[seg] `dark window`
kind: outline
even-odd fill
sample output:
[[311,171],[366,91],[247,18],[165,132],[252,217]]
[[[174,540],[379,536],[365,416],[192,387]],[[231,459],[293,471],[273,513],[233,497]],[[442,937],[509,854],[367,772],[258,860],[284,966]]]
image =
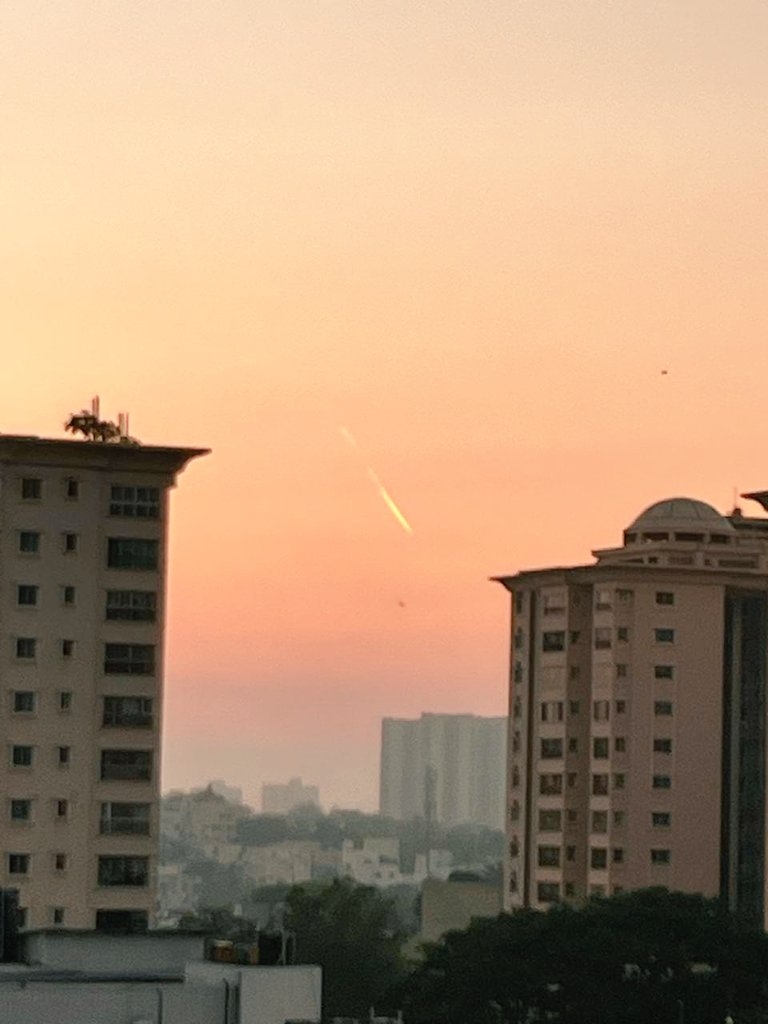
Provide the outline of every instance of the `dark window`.
[[53,924],[57,926],[63,924],[65,917],[65,909],[61,907],[54,907],[53,910]]
[[68,766],[70,762],[71,747],[67,746],[58,746],[58,764],[61,766]]
[[672,702],[666,701],[656,701],[654,704],[654,714],[658,716],[671,716],[673,713],[673,706]]
[[654,632],[655,643],[660,643],[671,644],[675,642],[675,630],[670,628],[656,628]]
[[13,745],[11,751],[11,762],[14,767],[31,767],[33,762],[33,747],[28,745]]
[[101,780],[150,781],[152,776],[152,751],[148,750],[103,750],[101,754]]
[[624,848],[613,848],[612,855],[612,859],[613,863],[618,864],[624,863]]
[[667,812],[652,812],[652,827],[669,827],[671,823],[671,813]]
[[592,793],[597,796],[608,795],[609,787],[609,776],[606,774],[592,774]]
[[577,773],[572,772],[567,774],[567,786],[570,788],[574,788],[577,783]]
[[656,592],[655,597],[655,601],[657,605],[668,606],[674,605],[675,601],[675,596],[673,592]]
[[542,703],[540,709],[541,717],[541,721],[549,723],[562,722],[563,716],[564,705],[562,701],[548,701]]
[[75,499],[79,498],[80,490],[80,485],[77,479],[70,477],[65,480],[65,494],[68,499]]
[[34,659],[36,654],[36,638],[18,637],[15,642],[15,652],[17,658],[26,659]]
[[565,631],[549,631],[542,634],[542,650],[545,652],[559,652],[565,650]]
[[21,606],[36,606],[38,603],[38,595],[39,589],[37,585],[22,584],[17,587],[17,604]]
[[626,700],[616,700],[616,714],[626,714]]
[[96,910],[96,930],[105,933],[142,933],[148,930],[148,915],[146,911],[126,910]]
[[562,812],[558,810],[539,810],[539,830],[549,832],[557,832],[561,831],[562,825]]
[[56,801],[56,816],[60,818],[67,817],[69,808],[68,805],[68,801],[65,799],[60,799]]
[[62,871],[66,870],[67,866],[67,855],[63,853],[56,853],[54,857],[54,867],[56,871]]
[[8,853],[8,871],[12,874],[27,874],[29,870],[30,855],[21,853]]
[[608,627],[599,627],[594,630],[594,645],[595,649],[609,649],[612,645],[612,630]]
[[513,678],[514,683],[521,683],[523,680],[523,667],[521,661],[515,661],[514,665]]
[[98,885],[103,886],[128,886],[143,887],[148,885],[149,877],[149,858],[145,856],[100,856],[98,860]]
[[142,570],[156,570],[158,566],[158,556],[159,546],[158,541],[133,538],[108,538],[108,556],[107,563],[110,568]]
[[110,499],[109,514],[113,516],[134,518],[157,519],[160,513],[160,492],[158,487],[143,487],[112,485],[110,489]]
[[591,819],[591,830],[595,833],[606,833],[608,829],[608,815],[607,811],[593,811]]
[[73,553],[77,551],[78,547],[78,536],[76,533],[68,532],[63,535],[63,545],[65,553]]
[[574,681],[580,679],[580,666],[576,665],[570,665],[569,668],[569,678]]
[[10,816],[12,821],[29,821],[31,816],[31,800],[27,799],[12,799],[10,803]]
[[656,665],[654,668],[654,677],[657,679],[666,679],[670,680],[674,678],[674,668],[670,665]]
[[618,753],[622,753],[626,751],[626,737],[620,736],[615,738],[614,743],[614,750]]
[[559,901],[560,897],[560,887],[558,883],[546,882],[539,882],[537,886],[537,897],[539,902],[544,903],[554,903]]
[[579,714],[580,710],[580,702],[577,700],[570,700],[569,703],[569,713],[571,716],[575,716]]
[[666,849],[651,849],[651,863],[655,865],[670,863],[670,850]]
[[64,586],[62,589],[62,593],[63,603],[66,605],[74,605],[75,603],[76,592],[74,586]]
[[101,804],[100,827],[101,834],[131,834],[148,835],[150,831],[150,803],[120,803],[108,802]]
[[625,627],[617,627],[617,640],[620,642],[628,642],[630,638],[629,628]]
[[65,658],[69,658],[73,656],[74,650],[74,641],[70,639],[63,639],[61,642],[61,655]]
[[14,691],[13,698],[13,710],[20,713],[29,712],[34,712],[36,705],[36,694],[32,691]]
[[525,636],[524,632],[520,629],[515,631],[514,638],[514,647],[516,650],[523,649],[525,641]]
[[616,678],[626,678],[628,675],[628,665],[624,663],[620,663],[616,665]]
[[151,698],[133,696],[107,697],[104,700],[102,725],[106,727],[151,727],[153,723],[153,702]]
[[39,478],[23,478],[21,482],[21,495],[23,500],[39,500],[42,496],[42,480]]
[[67,711],[71,710],[72,704],[72,691],[59,691],[59,711]]
[[652,781],[653,788],[660,789],[671,789],[671,777],[667,775],[654,775]]
[[[154,622],[156,618],[156,593],[152,591],[117,590],[107,592],[106,609],[106,616],[107,620],[147,621]],[[515,675],[516,681],[520,681]]]
[[579,630],[573,630],[569,632],[569,643],[572,645],[579,643],[581,634]]
[[560,847],[556,846],[538,846],[538,865],[541,867],[560,867]]
[[563,793],[563,778],[562,774],[541,774],[539,780],[539,790],[541,795],[558,795]]
[[614,774],[613,781],[614,788],[620,789],[625,787],[625,775],[622,773]]
[[593,738],[593,758],[598,759],[605,759],[609,757],[609,739],[606,737]]
[[39,553],[40,547],[40,533],[35,531],[21,531],[19,534],[19,552],[27,554],[35,554]]
[[654,752],[668,754],[672,752],[672,738],[654,738],[653,743],[653,748]]
[[565,849],[565,858],[567,862],[575,862],[576,858],[576,847],[572,845],[568,845]]
[[105,674],[153,675],[155,670],[155,645],[137,644],[118,644],[106,643],[105,648],[104,670]]
[[601,870],[607,868],[607,848],[597,847],[593,847],[590,851],[590,868],[597,870]]
[[561,738],[553,739],[545,739],[541,739],[541,758],[546,759],[561,758],[563,755],[563,742]]
[[578,753],[578,739],[575,737],[570,737],[568,740],[568,749],[569,753]]
[[614,827],[623,827],[625,820],[625,811],[613,811],[613,823]]

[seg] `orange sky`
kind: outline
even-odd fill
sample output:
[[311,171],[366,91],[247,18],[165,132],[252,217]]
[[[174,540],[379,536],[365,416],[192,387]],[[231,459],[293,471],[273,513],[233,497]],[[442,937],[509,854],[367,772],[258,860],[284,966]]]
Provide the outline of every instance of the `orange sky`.
[[[173,500],[165,785],[186,785],[224,776],[257,801],[260,784],[298,774],[320,786],[325,803],[376,806],[379,718],[432,711],[502,713],[505,703],[507,602],[488,574],[587,557],[591,547],[612,544],[641,507],[669,494],[691,494],[727,509],[734,490],[768,487],[766,407],[768,259],[768,6],[761,0],[369,0],[23,0],[0,9],[2,431],[59,435],[65,415],[100,393],[103,411],[131,410],[131,431],[146,442],[211,446],[215,454],[190,468]],[[415,529],[410,537],[394,521],[338,427],[345,424]]]

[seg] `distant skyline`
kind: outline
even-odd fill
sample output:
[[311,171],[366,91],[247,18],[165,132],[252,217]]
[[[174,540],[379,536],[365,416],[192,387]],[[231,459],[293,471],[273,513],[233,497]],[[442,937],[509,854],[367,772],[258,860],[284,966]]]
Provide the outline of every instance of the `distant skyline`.
[[[47,4],[32,0],[2,8],[0,107],[4,126],[0,431],[61,436],[64,418],[100,394],[103,414],[129,410],[131,433],[147,443],[212,447],[172,497],[163,789],[195,786],[217,777],[238,785],[255,807],[262,782],[299,775],[320,787],[324,804],[376,808],[380,719],[431,712],[500,715],[506,711],[508,601],[489,576],[535,566],[588,561],[590,549],[619,542],[620,528],[655,500],[680,493],[729,509],[735,492],[768,487],[765,431],[768,125],[768,6],[762,3],[549,0],[533,3],[395,0],[254,0]],[[414,532],[400,527],[366,473],[369,464]],[[342,426],[357,440],[365,465],[338,431]]]

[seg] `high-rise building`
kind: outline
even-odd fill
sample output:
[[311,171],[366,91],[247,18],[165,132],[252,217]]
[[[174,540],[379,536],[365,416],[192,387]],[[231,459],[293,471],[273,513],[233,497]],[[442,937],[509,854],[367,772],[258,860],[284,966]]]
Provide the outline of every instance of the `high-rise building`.
[[497,829],[503,828],[504,816],[506,761],[506,719],[502,717],[488,718],[468,714],[450,715],[425,713],[417,720],[385,718],[382,722],[380,781],[380,814],[400,820],[427,817],[444,824],[474,823]]
[[0,652],[2,756],[0,760],[0,887],[18,890],[23,922],[28,928],[140,928],[153,921],[156,885],[168,509],[168,492],[187,462],[205,450],[0,435]]
[[[651,505],[625,530],[622,547],[593,552],[595,564],[524,572],[497,578],[512,594],[512,626],[508,774],[506,906],[544,907],[554,902],[656,885],[723,898],[727,905],[762,927],[766,917],[766,667],[768,663],[768,520],[734,513],[726,517],[704,502],[677,498]],[[767,505],[768,494],[745,495]]]
[[293,778],[287,783],[269,783],[262,785],[262,813],[285,814],[298,807],[311,805],[319,808],[319,792],[318,787],[310,785],[304,785],[300,778]]

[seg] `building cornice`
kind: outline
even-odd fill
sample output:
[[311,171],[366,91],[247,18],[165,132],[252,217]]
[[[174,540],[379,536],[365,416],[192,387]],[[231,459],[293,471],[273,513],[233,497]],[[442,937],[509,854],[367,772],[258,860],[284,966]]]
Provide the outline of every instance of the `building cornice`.
[[169,473],[174,475],[182,471],[188,462],[195,458],[209,454],[211,449],[173,447],[96,442],[84,440],[64,440],[0,434],[0,464],[14,464],[52,466],[75,469],[98,469],[116,471]]

